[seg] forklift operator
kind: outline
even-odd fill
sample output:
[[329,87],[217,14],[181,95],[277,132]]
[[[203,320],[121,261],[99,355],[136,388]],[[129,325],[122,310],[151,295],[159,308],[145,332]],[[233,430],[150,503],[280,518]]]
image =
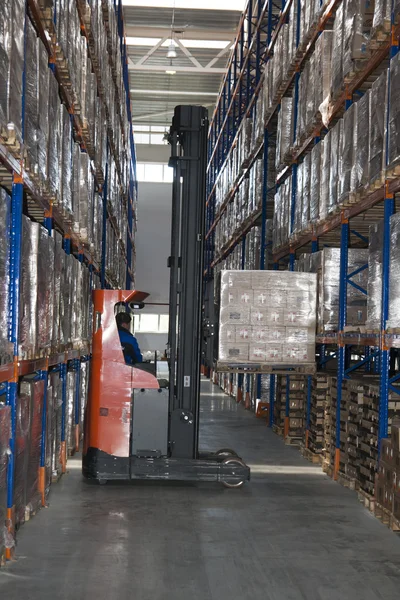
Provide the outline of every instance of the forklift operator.
[[126,364],[133,366],[144,361],[137,340],[130,331],[131,317],[128,313],[122,312],[116,315],[116,319],[119,336]]

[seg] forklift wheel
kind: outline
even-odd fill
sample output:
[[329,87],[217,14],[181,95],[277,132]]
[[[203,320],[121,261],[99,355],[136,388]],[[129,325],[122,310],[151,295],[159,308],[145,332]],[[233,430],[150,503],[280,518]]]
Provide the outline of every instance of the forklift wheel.
[[106,479],[99,479],[97,480],[99,485],[103,486],[106,485],[108,480]]
[[[228,457],[223,460],[223,464],[236,464],[242,466],[246,466],[244,462],[239,458],[232,456],[234,457]],[[244,479],[243,481],[229,483],[231,482],[227,481],[223,481],[223,485],[227,488],[235,488],[237,489],[242,487],[244,483]]]
[[218,456],[235,457],[238,457],[238,454],[233,450],[228,448],[225,448],[218,450],[215,454]]

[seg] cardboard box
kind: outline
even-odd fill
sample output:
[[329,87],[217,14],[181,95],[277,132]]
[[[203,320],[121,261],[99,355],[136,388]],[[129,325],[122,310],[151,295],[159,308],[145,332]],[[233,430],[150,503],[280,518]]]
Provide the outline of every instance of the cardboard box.
[[252,327],[248,325],[243,325],[241,326],[236,326],[235,328],[236,332],[236,336],[235,339],[236,343],[249,343],[252,337]]
[[223,347],[220,343],[220,353],[219,351],[220,360],[225,361],[230,361],[234,362],[247,361],[249,360],[249,344],[241,343],[230,342],[223,345]]
[[236,325],[227,324],[225,325],[221,325],[219,332],[219,338],[220,342],[235,342],[236,340]]
[[245,325],[249,324],[250,318],[250,309],[246,307],[239,307],[229,306],[221,309],[220,318],[220,325]]
[[251,343],[249,347],[249,361],[259,362],[263,363],[267,361],[267,345],[261,342],[262,343]]

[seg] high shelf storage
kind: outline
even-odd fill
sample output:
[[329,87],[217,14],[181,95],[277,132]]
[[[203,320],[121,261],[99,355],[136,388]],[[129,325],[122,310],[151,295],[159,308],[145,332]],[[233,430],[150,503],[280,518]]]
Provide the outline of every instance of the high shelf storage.
[[[322,403],[311,377],[305,387],[304,424],[306,446],[318,436],[319,450],[327,430],[332,445],[328,468],[337,479],[346,469],[359,479],[365,493],[373,491],[372,473],[376,473],[383,440],[389,436],[391,419],[397,415],[400,373],[398,359],[400,316],[398,308],[398,222],[396,194],[400,191],[400,147],[398,137],[400,64],[398,51],[400,31],[399,20],[400,3],[396,0],[364,2],[357,0],[290,0],[279,2],[248,1],[211,124],[209,146],[205,281],[217,283],[218,270],[253,268],[247,249],[250,234],[256,235],[256,268],[287,269],[318,273],[319,303],[316,358],[320,371],[332,370],[334,382],[322,384],[329,389],[329,406]],[[275,375],[266,383],[259,375],[254,382],[224,375],[226,389],[237,389],[238,399],[254,387],[258,399],[270,398],[270,425],[274,423]],[[352,443],[359,433],[352,421],[354,403],[350,383],[363,376],[364,434],[363,447]],[[290,388],[287,384],[285,418],[290,419]],[[333,425],[324,429],[324,411]],[[284,385],[279,381],[280,402]]]
[[132,125],[127,59],[121,0],[104,0],[97,2],[82,0],[3,0],[0,17],[0,78],[3,83],[0,95],[0,321],[0,559],[12,556],[15,541],[15,528],[44,504],[51,482],[66,470],[67,456],[79,448],[88,380],[92,321],[91,291],[96,288],[134,288],[137,185],[135,149]]

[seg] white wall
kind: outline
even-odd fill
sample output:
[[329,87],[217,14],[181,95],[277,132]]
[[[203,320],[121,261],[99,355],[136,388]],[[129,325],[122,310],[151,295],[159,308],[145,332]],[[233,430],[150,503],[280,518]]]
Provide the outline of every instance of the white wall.
[[[170,271],[167,266],[167,262],[170,252],[172,184],[162,183],[143,183],[139,184],[138,197],[138,221],[136,237],[136,279],[135,288],[150,294],[146,302],[151,303],[164,304],[161,306],[149,306],[142,310],[149,313],[168,313],[169,291],[169,277]],[[137,339],[142,350],[164,350],[167,339],[167,334],[146,334],[137,333]]]

